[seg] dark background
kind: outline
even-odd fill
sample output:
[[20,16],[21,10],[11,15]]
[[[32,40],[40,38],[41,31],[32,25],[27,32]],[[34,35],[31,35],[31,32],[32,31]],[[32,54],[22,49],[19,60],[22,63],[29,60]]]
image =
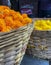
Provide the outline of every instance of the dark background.
[[[27,4],[33,6],[33,8],[34,9],[30,8],[32,12],[33,13],[29,15],[29,17],[34,18],[34,17],[37,18],[37,17],[42,18],[42,17],[45,18],[43,17],[48,18],[49,17],[50,19],[51,15],[51,0],[0,0],[0,5],[6,5],[17,11],[20,11],[21,13],[21,6],[26,6]],[[23,9],[28,9],[29,7],[25,8]],[[9,2],[10,2],[10,3],[9,4]]]

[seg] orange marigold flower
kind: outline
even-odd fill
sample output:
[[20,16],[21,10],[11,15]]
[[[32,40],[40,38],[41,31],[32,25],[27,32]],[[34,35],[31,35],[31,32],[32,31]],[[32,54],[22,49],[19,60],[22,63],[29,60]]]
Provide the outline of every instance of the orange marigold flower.
[[7,26],[12,26],[13,25],[13,21],[12,17],[7,16],[6,18],[5,16],[5,21]]
[[26,14],[22,14],[23,19],[24,18],[27,18],[29,16]]
[[14,23],[13,28],[18,28],[23,26],[23,24],[19,21],[15,20]]
[[12,30],[13,29],[15,29],[21,27],[25,25],[27,25],[27,24],[32,22],[32,19],[29,18],[27,14],[21,14],[21,13],[17,11],[17,12],[13,10],[12,11],[9,7],[5,6],[0,6],[0,32],[8,32]]

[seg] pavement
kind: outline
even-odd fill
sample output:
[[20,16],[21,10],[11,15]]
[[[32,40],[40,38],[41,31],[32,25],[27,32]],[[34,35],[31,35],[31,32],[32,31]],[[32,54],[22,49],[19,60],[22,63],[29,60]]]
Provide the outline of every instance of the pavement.
[[26,55],[25,55],[22,61],[21,65],[49,65],[49,61],[40,59],[34,58],[30,56]]

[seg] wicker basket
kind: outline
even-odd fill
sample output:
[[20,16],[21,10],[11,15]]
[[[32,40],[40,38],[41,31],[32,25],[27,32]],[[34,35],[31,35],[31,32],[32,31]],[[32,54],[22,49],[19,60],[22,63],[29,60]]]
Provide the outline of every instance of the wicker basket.
[[27,50],[27,54],[32,55],[34,57],[46,59],[51,59],[51,31],[42,31],[34,30],[31,36],[31,38],[29,42]]
[[[12,32],[4,33],[0,33],[0,65],[20,65],[20,64],[25,53],[26,48],[28,41],[30,37],[30,35],[28,33],[29,30],[30,33],[31,35],[31,33],[33,29],[33,23],[32,23],[30,24],[29,24],[26,26],[20,28],[16,30],[10,31]],[[25,47],[25,50],[23,52],[23,48]],[[31,29],[30,32],[29,29],[29,27]],[[30,27],[32,26],[32,30]],[[23,44],[24,44],[24,45],[23,46]]]

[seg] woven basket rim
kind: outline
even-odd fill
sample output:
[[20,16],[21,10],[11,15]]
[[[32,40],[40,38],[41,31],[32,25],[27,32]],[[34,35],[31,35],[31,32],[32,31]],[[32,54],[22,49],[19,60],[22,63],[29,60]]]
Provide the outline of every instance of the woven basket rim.
[[51,30],[35,30],[33,31],[45,32],[51,32]]

